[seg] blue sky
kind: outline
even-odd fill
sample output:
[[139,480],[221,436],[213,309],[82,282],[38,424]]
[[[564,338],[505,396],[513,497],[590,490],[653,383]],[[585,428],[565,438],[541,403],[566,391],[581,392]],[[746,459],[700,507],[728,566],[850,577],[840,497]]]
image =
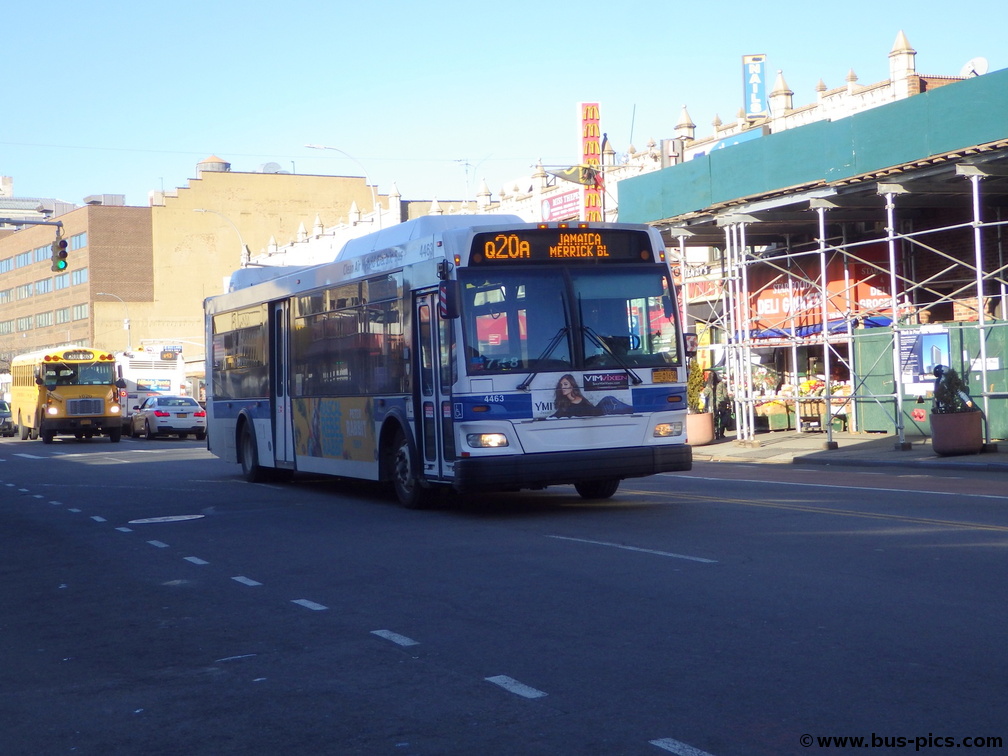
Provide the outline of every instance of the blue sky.
[[[4,11],[5,96],[0,107],[0,174],[13,177],[16,196],[54,197],[79,204],[88,194],[124,194],[129,205],[147,205],[148,191],[184,186],[201,160],[213,153],[231,162],[233,170],[253,171],[269,161],[298,173],[369,176],[383,194],[395,183],[406,199],[472,197],[483,178],[495,196],[541,159],[547,166],[578,162],[578,102],[599,101],[603,128],[616,151],[671,136],[684,104],[704,136],[716,114],[729,122],[743,104],[741,57],[766,53],[771,77],[780,68],[799,106],[813,101],[818,80],[838,88],[852,68],[863,85],[888,79],[888,53],[901,28],[916,51],[918,73],[955,76],[970,58],[985,57],[992,71],[1008,67],[1008,8],[1002,0],[980,0],[956,6],[929,0],[884,2],[856,0],[830,5],[811,2],[726,2],[702,4],[644,0],[629,5],[595,0],[516,0],[500,3],[387,1],[367,4],[342,0],[119,2],[85,3],[55,0],[42,6],[12,1]],[[305,148],[309,143],[334,146],[353,156]]]

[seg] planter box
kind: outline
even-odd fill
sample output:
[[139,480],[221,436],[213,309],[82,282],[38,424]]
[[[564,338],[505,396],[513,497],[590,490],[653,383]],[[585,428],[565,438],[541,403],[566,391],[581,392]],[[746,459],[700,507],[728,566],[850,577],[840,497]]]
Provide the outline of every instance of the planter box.
[[980,453],[983,448],[982,413],[978,411],[942,414],[930,413],[930,420],[932,435],[932,447],[935,453],[942,456],[949,456]]
[[714,426],[714,413],[709,413],[691,414],[687,414],[686,430],[687,428],[687,442],[692,446],[697,446],[709,444],[713,442],[715,437]]

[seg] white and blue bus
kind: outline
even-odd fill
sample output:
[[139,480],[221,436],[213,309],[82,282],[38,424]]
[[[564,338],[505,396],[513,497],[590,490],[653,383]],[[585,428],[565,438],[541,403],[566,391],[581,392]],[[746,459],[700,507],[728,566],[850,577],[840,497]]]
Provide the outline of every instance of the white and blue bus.
[[333,262],[299,268],[246,268],[235,273],[228,293],[205,300],[208,442],[211,453],[240,466],[248,481],[288,477],[297,471],[390,482],[403,506],[425,507],[438,491],[450,488],[462,493],[573,484],[582,498],[601,499],[614,495],[622,479],[692,469],[692,452],[685,439],[686,359],[674,284],[660,233],[645,226],[576,223],[528,224],[511,215],[421,217],[348,242]]

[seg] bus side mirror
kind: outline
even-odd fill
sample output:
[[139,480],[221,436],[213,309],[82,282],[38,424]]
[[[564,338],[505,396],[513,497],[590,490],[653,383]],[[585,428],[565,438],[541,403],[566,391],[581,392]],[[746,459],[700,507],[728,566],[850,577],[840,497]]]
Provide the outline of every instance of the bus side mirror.
[[116,387],[122,389],[127,388],[127,384],[125,380],[120,377],[115,382]]
[[35,381],[36,385],[40,386],[44,386],[46,384],[45,383],[42,377],[38,375],[35,376]]
[[698,350],[698,335],[694,332],[684,332],[684,343],[686,355],[689,357],[694,357]]
[[438,310],[439,317],[443,319],[457,319],[460,315],[459,303],[461,296],[460,285],[457,280],[442,281],[439,285]]

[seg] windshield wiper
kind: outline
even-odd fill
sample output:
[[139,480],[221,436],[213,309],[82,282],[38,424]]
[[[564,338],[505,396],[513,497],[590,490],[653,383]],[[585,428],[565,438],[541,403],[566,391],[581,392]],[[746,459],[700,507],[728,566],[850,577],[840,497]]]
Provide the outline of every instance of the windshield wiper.
[[[537,367],[544,360],[549,357],[565,335],[569,333],[570,327],[565,325],[558,330],[541,354],[536,359],[535,363]],[[517,387],[518,390],[526,391],[529,389],[531,382],[540,371],[537,369],[528,374],[525,379]]]
[[603,338],[586,325],[582,325],[581,328],[585,335],[596,345],[602,349],[605,353],[609,354],[626,373],[635,385],[640,385],[643,381],[621,357],[605,342]]

